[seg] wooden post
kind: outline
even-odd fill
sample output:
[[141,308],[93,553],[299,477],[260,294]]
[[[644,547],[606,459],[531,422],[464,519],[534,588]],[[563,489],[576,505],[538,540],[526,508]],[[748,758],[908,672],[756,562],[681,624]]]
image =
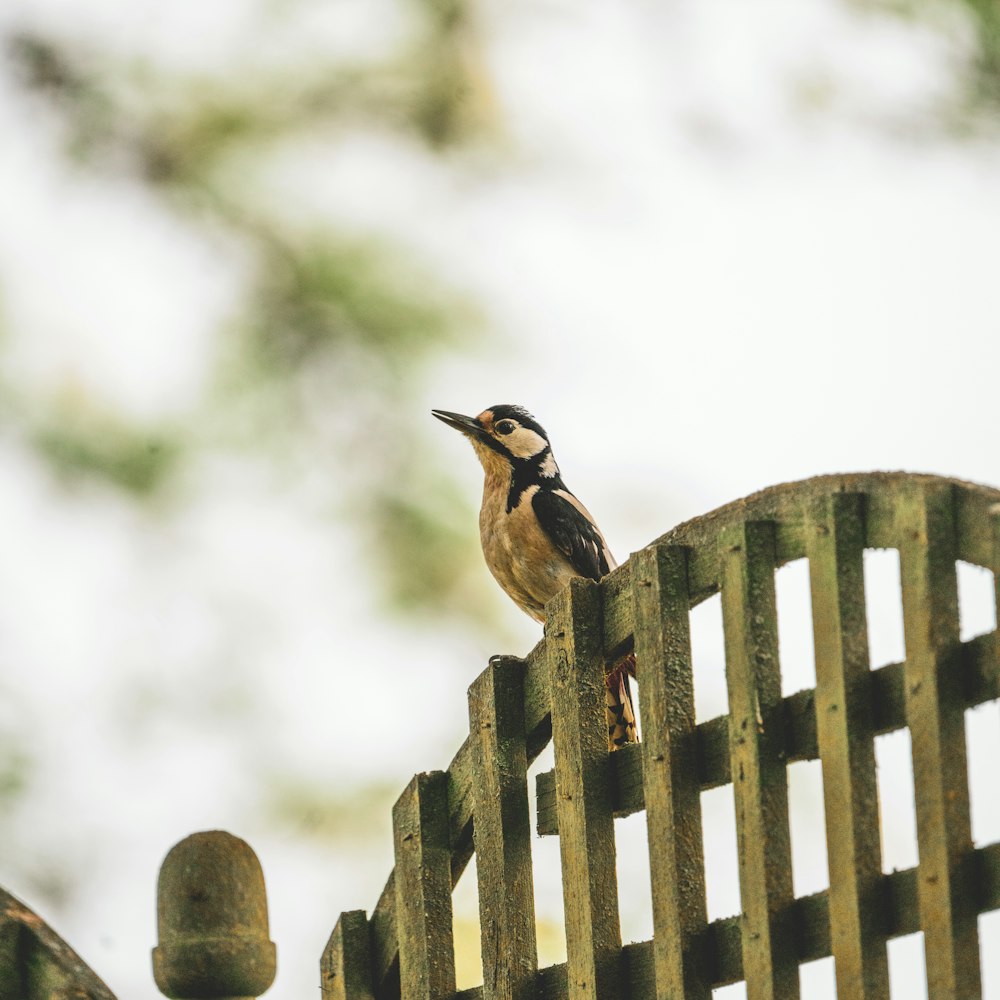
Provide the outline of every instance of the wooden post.
[[533,995],[537,959],[524,718],[524,662],[515,658],[500,658],[478,677],[469,690],[470,733],[473,739],[474,844],[476,852],[484,981],[483,1000],[525,1000]]
[[363,909],[342,913],[324,950],[321,960],[321,987],[323,1000],[374,1000],[374,993],[372,988],[368,922]]
[[832,944],[839,994],[859,1000],[889,1000],[889,985],[885,930],[885,905],[878,822],[879,818],[863,565],[864,539],[864,497],[854,494],[835,494],[824,499],[811,527],[809,553],[816,666],[815,712],[819,749],[822,765],[830,887],[828,896]]
[[981,995],[977,918],[973,873],[962,680],[959,664],[959,625],[956,568],[957,555],[952,486],[946,484],[927,488],[913,487],[903,493],[897,508],[906,654],[904,673],[906,716],[911,735],[919,854],[919,905],[927,971],[928,994],[938,1000],[971,1000]]
[[395,893],[401,991],[406,1000],[441,1000],[454,994],[456,988],[453,938],[451,862],[448,834],[447,772],[436,771],[416,775],[393,808],[393,822],[395,857]]
[[616,1000],[624,994],[621,981],[621,944],[616,869],[616,854],[605,709],[605,690],[600,591],[593,582],[576,578],[550,605],[546,636],[549,663],[557,800],[567,945],[567,979],[569,1000]]
[[643,788],[646,811],[654,924],[653,955],[657,997],[682,997],[686,1000],[710,1000],[712,991],[707,948],[707,925],[699,776],[697,765],[693,678],[691,664],[687,554],[683,548],[657,545],[632,555],[632,575],[636,668],[642,696],[643,750]]
[[727,526],[719,540],[729,713],[730,758],[736,810],[742,914],[742,953],[748,1000],[796,1000],[799,996],[798,965],[791,905],[793,900],[784,733],[774,590],[775,544],[773,523],[751,522]]

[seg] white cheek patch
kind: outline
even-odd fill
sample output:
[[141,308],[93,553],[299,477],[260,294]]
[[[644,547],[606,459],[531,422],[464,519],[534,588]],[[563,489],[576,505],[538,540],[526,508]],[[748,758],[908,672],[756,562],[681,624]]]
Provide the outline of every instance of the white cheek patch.
[[559,472],[558,467],[553,456],[550,451],[541,464],[539,471],[542,476],[550,478],[555,477]]
[[506,447],[516,458],[529,458],[542,452],[547,446],[545,439],[531,429],[520,427],[502,441]]

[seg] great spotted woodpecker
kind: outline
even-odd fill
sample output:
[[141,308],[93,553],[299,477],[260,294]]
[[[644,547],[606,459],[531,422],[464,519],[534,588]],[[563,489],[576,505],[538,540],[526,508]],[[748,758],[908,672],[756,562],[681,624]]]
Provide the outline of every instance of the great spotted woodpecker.
[[[546,433],[532,415],[520,406],[506,404],[492,406],[475,417],[442,410],[432,410],[434,416],[468,437],[486,473],[480,519],[481,543],[488,567],[507,595],[532,618],[545,623],[544,606],[576,576],[599,580],[617,565],[590,513],[564,485]],[[605,678],[609,749],[615,749],[638,738],[627,673],[634,673],[634,658],[630,655],[618,661]]]

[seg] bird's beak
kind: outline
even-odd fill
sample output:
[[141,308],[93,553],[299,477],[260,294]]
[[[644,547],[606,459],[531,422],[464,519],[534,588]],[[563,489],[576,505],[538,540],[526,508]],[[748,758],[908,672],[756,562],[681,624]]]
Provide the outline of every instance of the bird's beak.
[[483,429],[476,418],[448,411],[433,409],[432,414],[447,425],[471,437],[482,437]]

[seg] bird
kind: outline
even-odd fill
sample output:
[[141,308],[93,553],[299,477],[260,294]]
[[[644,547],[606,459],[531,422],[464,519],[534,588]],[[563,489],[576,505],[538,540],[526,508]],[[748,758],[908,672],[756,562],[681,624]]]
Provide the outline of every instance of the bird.
[[[497,404],[472,417],[446,410],[432,409],[433,416],[467,436],[484,470],[484,488],[479,520],[482,549],[490,572],[514,603],[537,622],[545,623],[545,605],[576,576],[598,581],[617,566],[604,537],[588,510],[565,486],[546,431],[525,407],[514,404]],[[637,731],[628,675],[636,676],[634,654],[628,654],[617,661],[606,676],[606,705],[609,751],[637,741]]]

